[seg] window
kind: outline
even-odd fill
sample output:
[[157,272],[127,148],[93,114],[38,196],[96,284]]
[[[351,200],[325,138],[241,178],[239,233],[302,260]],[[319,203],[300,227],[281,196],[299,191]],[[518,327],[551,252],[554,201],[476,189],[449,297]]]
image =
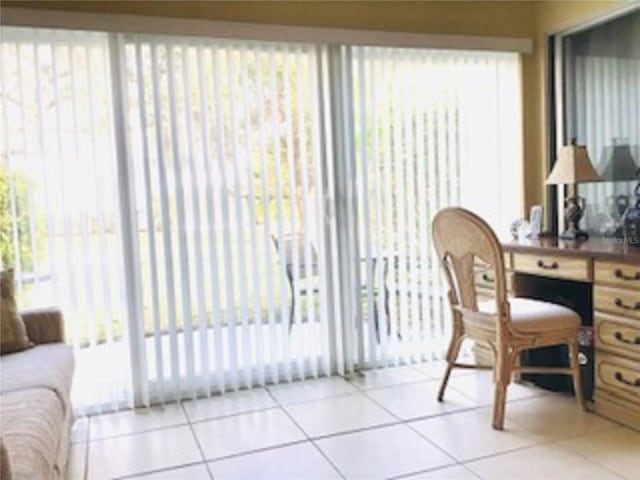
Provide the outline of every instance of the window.
[[2,27],[3,184],[10,220],[2,223],[2,263],[17,269],[22,305],[60,304],[78,360],[76,404],[96,409],[185,398],[275,382],[353,371],[357,368],[441,358],[449,337],[443,284],[431,246],[430,220],[439,208],[463,204],[484,216],[502,233],[522,209],[520,75],[518,54],[225,40],[154,35],[114,34]]
[[634,203],[633,194],[635,172],[640,161],[640,62],[640,11],[636,11],[581,31],[562,36],[562,58],[564,117],[561,121],[564,129],[566,143],[575,137],[578,143],[586,145],[592,161],[604,182],[580,185],[579,194],[587,198],[587,209],[585,213],[585,223],[588,230],[596,234],[610,236],[621,235],[620,218],[628,206]]

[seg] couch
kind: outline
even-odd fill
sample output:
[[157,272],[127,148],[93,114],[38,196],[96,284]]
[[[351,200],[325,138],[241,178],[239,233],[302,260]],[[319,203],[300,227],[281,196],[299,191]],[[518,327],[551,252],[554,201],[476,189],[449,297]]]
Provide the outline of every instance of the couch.
[[64,343],[63,317],[58,310],[48,309],[21,313],[30,340],[34,343],[33,347],[23,351],[0,356],[0,480],[43,479],[58,479],[64,477],[69,447],[72,413],[70,394],[74,365],[73,351]]

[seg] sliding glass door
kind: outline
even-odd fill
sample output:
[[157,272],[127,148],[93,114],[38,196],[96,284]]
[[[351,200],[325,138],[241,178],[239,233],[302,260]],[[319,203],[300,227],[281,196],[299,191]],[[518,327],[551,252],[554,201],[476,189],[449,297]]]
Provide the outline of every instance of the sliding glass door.
[[14,267],[20,308],[59,306],[64,314],[67,340],[74,348],[76,359],[75,404],[103,408],[116,408],[130,400],[130,378],[128,321],[125,306],[128,298],[124,285],[118,181],[113,129],[112,98],[108,36],[102,33],[2,27],[2,157],[0,165],[1,219],[0,247],[3,267]]
[[127,129],[130,133],[130,165],[135,196],[136,272],[142,287],[141,305],[144,342],[137,347],[146,350],[148,377],[162,398],[184,395],[193,396],[260,384],[329,374],[332,360],[329,347],[331,307],[328,276],[335,268],[324,247],[324,168],[320,152],[321,128],[319,73],[324,50],[311,45],[262,44],[160,37],[126,36],[121,38],[125,65]]
[[351,372],[356,369],[441,358],[448,339],[449,321],[438,264],[431,247],[430,220],[439,208],[463,204],[487,218],[501,234],[522,213],[520,76],[518,54],[218,40],[203,38],[2,28],[2,264],[16,269],[21,306],[59,305],[65,314],[68,338],[77,353],[76,405],[97,409],[175,400],[270,383]]
[[366,327],[361,330],[360,364],[385,365],[441,358],[448,343],[450,325],[445,286],[431,242],[431,220],[441,208],[458,205],[471,209],[487,220],[500,235],[508,234],[509,224],[523,212],[522,185],[522,143],[520,122],[513,120],[521,118],[520,66],[517,54],[358,47],[352,49],[353,102],[355,141],[354,148],[358,202],[358,257],[362,265],[357,282],[365,291],[356,308],[369,313],[360,317]]

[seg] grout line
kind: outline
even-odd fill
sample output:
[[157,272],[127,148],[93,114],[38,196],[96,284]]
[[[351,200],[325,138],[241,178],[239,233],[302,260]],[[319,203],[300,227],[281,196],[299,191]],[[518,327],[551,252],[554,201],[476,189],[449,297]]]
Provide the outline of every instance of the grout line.
[[372,398],[367,395],[368,398],[371,398],[371,402],[372,401],[387,412],[394,417],[399,419],[401,424],[405,425],[406,427],[410,429],[424,439],[434,446],[448,457],[454,461],[455,463],[459,463],[457,459],[455,458],[448,452],[441,447],[422,435],[416,429],[411,426],[409,422],[413,422],[419,420],[417,419],[405,420],[397,416],[384,405]]
[[185,407],[181,401],[180,406],[188,422],[188,425],[196,444],[203,460],[204,460],[206,469],[210,480],[214,480],[213,474],[206,459],[206,455],[205,454],[202,446],[199,440],[192,423],[190,422]]
[[624,429],[628,429],[633,432],[635,431],[626,426],[616,424],[612,426],[595,431],[588,432],[568,438],[560,439],[555,439],[552,443],[565,452],[570,453],[588,460],[613,473],[623,479],[627,478],[620,473],[611,469],[611,468],[597,460],[596,456],[589,456],[585,455],[580,451],[575,451],[559,445],[562,442],[568,441],[589,435],[590,436],[604,432],[622,428]]
[[[206,467],[206,462],[199,461],[201,462],[191,462],[179,465],[174,466],[155,469],[138,472],[117,477],[115,477],[115,480],[133,479],[137,479],[139,477],[152,474],[164,472],[168,472],[172,471],[186,467],[190,467],[200,465],[205,465]],[[193,478],[189,480],[194,480]]]
[[[552,444],[594,433],[595,432],[584,432],[567,438],[551,439],[542,436],[543,441],[533,444],[510,450],[495,453],[463,461],[458,460],[438,445],[412,427],[410,423],[426,419],[439,417],[483,409],[490,408],[492,404],[484,404],[458,410],[403,420],[367,394],[372,390],[379,390],[385,388],[391,388],[413,383],[414,384],[425,383],[425,379],[418,381],[361,391],[342,394],[285,405],[277,399],[269,389],[262,387],[275,402],[275,406],[231,414],[224,416],[191,421],[182,402],[178,402],[182,409],[188,424],[195,438],[209,476],[213,480],[213,476],[208,463],[251,454],[310,442],[338,473],[343,479],[344,477],[340,471],[318,446],[316,442],[320,440],[397,425],[404,424],[421,437],[443,452],[456,463],[431,469],[420,472],[425,472],[459,464],[476,476],[465,464],[522,450],[542,445]],[[251,413],[256,413],[280,408],[287,416],[300,430],[307,439],[233,454],[213,459],[207,459],[194,431],[193,424],[233,417]],[[362,394],[367,398],[398,420],[393,422],[366,427],[314,437],[309,436],[289,413],[285,407],[352,395]],[[89,452],[90,444],[104,439],[90,440],[91,417],[88,418],[86,459],[85,460],[85,480],[88,476],[89,464]],[[165,471],[192,465],[197,465],[203,462],[195,462],[152,471],[136,473],[122,478],[128,478],[149,473]],[[171,428],[186,425],[182,424],[137,432],[103,438],[115,438]],[[527,401],[549,397],[544,394],[511,400],[507,403]],[[619,425],[611,425],[596,432],[612,429]],[[608,470],[606,466],[594,462]],[[462,392],[454,388],[458,393]],[[405,476],[410,474],[402,474]]]
[[[272,406],[261,408],[238,412],[226,415],[210,417],[196,420],[191,420],[184,410],[186,419],[183,423],[179,423],[150,428],[104,436],[99,438],[76,442],[77,443],[84,443],[82,442],[92,443],[134,435],[148,433],[186,426],[189,424],[196,424],[225,419],[252,413],[257,413],[278,408],[277,404]],[[169,405],[181,404],[184,402],[172,402],[166,404]]]
[[463,465],[453,464],[440,465],[442,466],[433,467],[421,470],[413,471],[400,474],[389,477],[385,480],[401,480],[408,477],[425,473],[434,472],[444,469]]
[[227,419],[244,415],[253,414],[276,409],[280,406],[276,405],[272,405],[272,406],[261,408],[252,409],[244,411],[232,413],[227,415],[217,416],[195,420],[191,420],[187,417],[188,423],[197,425],[197,424]]
[[276,445],[269,446],[257,448],[245,451],[234,453],[229,454],[218,457],[210,458],[206,458],[205,461],[214,463],[219,461],[231,459],[240,457],[252,454],[259,453],[282,448],[308,443],[309,442],[306,438],[304,439],[291,441]]
[[151,428],[116,434],[89,440],[87,443],[98,443],[103,441],[121,438],[131,436],[141,435],[143,434],[150,433],[188,426],[189,423],[188,420],[183,423],[167,425]]
[[480,475],[478,474],[467,465],[464,463],[463,463],[459,465],[467,471],[471,473],[471,475],[472,475],[478,479],[481,479]]
[[346,480],[346,478],[338,468],[333,462],[325,453],[298,423],[295,419],[287,410],[284,406],[273,394],[270,390],[267,390],[269,394],[275,402],[279,405],[281,409],[287,416],[296,426],[304,435],[307,439],[320,454],[332,467],[340,477]]

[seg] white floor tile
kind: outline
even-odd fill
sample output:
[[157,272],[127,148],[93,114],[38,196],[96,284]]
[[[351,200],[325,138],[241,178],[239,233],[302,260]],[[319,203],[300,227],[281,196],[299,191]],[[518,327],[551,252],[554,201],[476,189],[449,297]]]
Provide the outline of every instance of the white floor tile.
[[409,424],[424,436],[442,448],[458,460],[465,461],[537,444],[542,443],[544,438],[531,434],[515,423],[507,420],[503,431],[497,431],[492,428],[492,411],[488,408],[450,414],[413,422]]
[[[446,396],[451,387],[466,396],[470,398],[479,405],[489,405],[493,404],[495,390],[495,386],[492,379],[492,374],[489,370],[471,375],[462,376],[454,378],[450,378],[445,395]],[[549,392],[535,386],[527,384],[521,384],[512,382],[507,389],[507,401],[517,400],[544,395]]]
[[317,444],[346,478],[361,479],[373,479],[395,477],[455,463],[452,459],[405,425],[396,425],[384,427],[331,437],[317,441]]
[[396,422],[395,418],[363,394],[357,394],[328,398],[312,402],[290,405],[285,407],[294,419],[309,436],[315,437]]
[[585,458],[558,448],[554,445],[547,444],[491,457],[464,464],[483,479],[500,480],[539,480],[543,479],[554,480],[621,480],[618,475]]
[[68,480],[83,480],[85,475],[86,457],[88,443],[79,443],[77,444],[71,444],[69,451],[69,456],[67,465],[66,478]]
[[404,477],[401,477],[401,480],[477,480],[480,478],[462,465],[456,465],[455,466],[447,467],[441,469],[431,470],[427,472],[417,473],[417,474]]
[[84,442],[89,440],[88,436],[89,430],[89,417],[79,417],[75,419],[71,429],[71,443]]
[[250,390],[227,393],[209,398],[183,402],[183,406],[190,421],[197,421],[216,418],[241,413],[260,410],[273,407],[277,405],[269,393],[263,387]]
[[205,463],[201,464],[193,465],[165,470],[133,477],[128,477],[132,480],[207,480],[211,480]]
[[187,423],[187,419],[182,408],[179,404],[176,403],[158,407],[130,410],[90,417],[90,434],[91,440],[95,440],[105,438],[138,432],[148,431],[166,427],[183,425]]
[[565,439],[588,433],[604,430],[617,425],[595,414],[586,412],[580,409],[574,397],[556,394],[549,394],[545,396],[508,403],[505,412],[507,418],[511,419],[528,431],[551,440]]
[[443,402],[437,402],[438,383],[434,381],[429,381],[367,391],[367,395],[371,397],[397,416],[405,420],[441,414],[442,413],[455,411],[476,406],[473,401],[452,389],[447,391]]
[[209,465],[215,480],[289,480],[340,479],[341,477],[332,466],[317,449],[313,444],[308,442],[298,444],[212,462]]
[[362,389],[368,389],[385,387],[428,380],[432,377],[416,368],[408,366],[401,367],[397,367],[369,370],[361,372],[357,372],[347,379],[352,383]]
[[268,388],[275,398],[283,405],[298,403],[310,401],[353,393],[357,392],[357,389],[343,378],[338,376],[290,383],[282,383],[277,385],[269,386]]
[[[446,367],[446,361],[431,361],[413,366],[437,381],[443,378]],[[454,368],[451,373],[450,378],[456,378],[462,376],[473,375],[490,370],[465,369],[461,368]],[[470,364],[472,360],[468,360]]]
[[231,455],[238,454],[299,441],[306,438],[300,430],[280,408],[242,414],[225,418],[197,423],[193,424],[194,430],[207,459],[211,460]]
[[192,433],[188,425],[149,432],[100,440],[90,443],[88,479],[102,480],[127,475],[131,475],[203,461]]
[[595,462],[617,473],[630,480],[640,480],[640,432],[623,427],[592,433],[557,443],[559,447],[586,457]]

